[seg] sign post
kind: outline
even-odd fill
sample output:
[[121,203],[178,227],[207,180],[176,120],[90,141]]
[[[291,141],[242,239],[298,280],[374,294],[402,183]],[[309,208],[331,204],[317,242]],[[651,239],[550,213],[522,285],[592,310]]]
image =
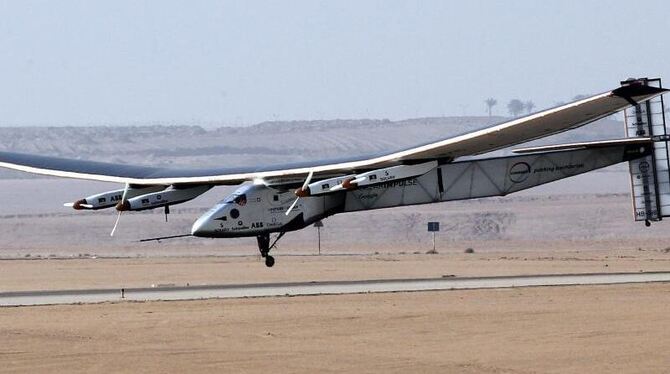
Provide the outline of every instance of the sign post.
[[436,232],[439,232],[439,222],[433,222],[428,222],[428,232],[432,232],[433,236],[433,246],[432,253],[436,253]]
[[321,255],[321,243],[320,228],[324,226],[321,220],[314,222],[314,227],[318,228],[317,229],[318,237],[318,255]]

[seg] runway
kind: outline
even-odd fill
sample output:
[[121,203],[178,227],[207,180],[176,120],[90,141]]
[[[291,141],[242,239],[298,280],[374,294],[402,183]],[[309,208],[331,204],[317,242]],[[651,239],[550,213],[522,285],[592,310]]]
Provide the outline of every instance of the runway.
[[502,288],[549,286],[596,285],[635,283],[670,282],[670,272],[647,272],[643,273],[604,273],[521,276],[477,277],[460,278],[394,279],[351,281],[342,281],[219,285],[170,286],[164,287],[94,289],[0,292],[0,306],[25,306],[129,301],[180,300],[284,296],[326,295],[365,293],[402,292]]

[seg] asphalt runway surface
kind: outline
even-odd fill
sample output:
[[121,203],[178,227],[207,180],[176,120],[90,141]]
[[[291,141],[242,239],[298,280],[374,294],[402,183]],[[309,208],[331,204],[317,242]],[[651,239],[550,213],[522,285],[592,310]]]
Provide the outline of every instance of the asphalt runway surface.
[[606,273],[517,276],[477,277],[460,278],[454,277],[419,279],[391,279],[373,280],[246,284],[230,285],[159,286],[155,287],[123,289],[119,288],[99,289],[27,291],[0,292],[0,306],[21,306],[90,303],[130,301],[177,300],[286,296],[326,295],[368,293],[427,291],[549,286],[598,285],[634,283],[670,282],[670,272],[646,272],[644,273]]

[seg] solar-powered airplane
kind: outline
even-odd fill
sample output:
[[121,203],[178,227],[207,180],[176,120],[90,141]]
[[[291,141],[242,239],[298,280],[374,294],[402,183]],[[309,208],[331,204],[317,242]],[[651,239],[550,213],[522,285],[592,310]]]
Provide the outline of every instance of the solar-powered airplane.
[[[247,168],[175,169],[94,162],[15,153],[0,152],[0,167],[53,176],[122,183],[124,188],[93,195],[66,205],[78,210],[95,210],[115,207],[118,212],[165,208],[188,201],[219,185],[241,185],[237,190],[196,220],[189,236],[221,238],[256,237],[259,250],[269,268],[276,262],[269,252],[285,233],[303,228],[317,221],[338,213],[504,195],[626,161],[630,163],[635,219],[649,223],[670,214],[670,179],[667,141],[662,96],[668,90],[661,88],[659,79],[640,78],[626,80],[616,89],[476,131],[395,152],[366,156],[283,165],[262,165]],[[616,113],[625,109],[626,137],[619,139],[518,149],[513,156],[462,160],[467,156],[475,156],[576,128]],[[277,234],[272,243],[270,234]],[[119,222],[118,217],[111,235]]]

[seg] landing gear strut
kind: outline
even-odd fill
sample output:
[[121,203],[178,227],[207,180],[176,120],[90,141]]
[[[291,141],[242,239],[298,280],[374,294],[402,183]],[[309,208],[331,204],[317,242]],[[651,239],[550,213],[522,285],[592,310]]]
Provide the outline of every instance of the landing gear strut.
[[267,267],[271,267],[275,265],[275,260],[273,256],[269,255],[269,251],[274,247],[277,242],[284,234],[284,232],[281,232],[271,245],[270,242],[270,233],[262,234],[257,236],[257,241],[259,250],[262,257],[265,258],[265,264]]

